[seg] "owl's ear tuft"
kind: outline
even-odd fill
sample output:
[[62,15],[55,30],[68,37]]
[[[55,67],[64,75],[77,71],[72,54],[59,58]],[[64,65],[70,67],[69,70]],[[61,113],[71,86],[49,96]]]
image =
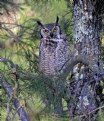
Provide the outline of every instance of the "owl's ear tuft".
[[39,21],[37,21],[37,24],[43,28],[44,27],[42,23]]
[[59,17],[57,15],[56,20],[56,25],[57,25],[59,21]]

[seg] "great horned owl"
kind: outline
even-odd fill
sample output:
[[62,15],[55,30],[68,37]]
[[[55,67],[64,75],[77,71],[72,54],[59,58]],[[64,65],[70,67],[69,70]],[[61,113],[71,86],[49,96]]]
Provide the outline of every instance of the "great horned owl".
[[39,21],[37,21],[38,25],[41,27],[40,31],[41,39],[39,53],[39,69],[43,74],[48,75],[54,75],[58,73],[56,72],[59,72],[65,63],[70,57],[70,52],[68,39],[63,35],[65,34],[62,34],[60,27],[60,25],[58,23],[59,19],[58,16],[55,23],[46,24],[44,25]]

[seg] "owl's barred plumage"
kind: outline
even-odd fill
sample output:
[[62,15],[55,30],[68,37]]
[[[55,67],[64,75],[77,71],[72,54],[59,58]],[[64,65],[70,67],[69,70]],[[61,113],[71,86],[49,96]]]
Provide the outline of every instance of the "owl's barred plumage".
[[68,39],[61,33],[61,30],[57,19],[56,23],[47,24],[45,25],[41,24],[40,27],[41,25],[40,36],[41,34],[41,39],[39,51],[39,69],[43,74],[48,75],[54,75],[61,70],[62,67],[65,63],[70,57],[70,52]]
[[[61,70],[63,66],[66,62],[66,61],[70,59],[70,51],[68,39],[62,34],[60,27],[58,23],[59,18],[57,16],[56,23],[53,23],[44,25],[39,21],[37,22],[40,27],[41,27],[40,32],[41,38],[39,52],[39,69],[44,75],[48,76],[52,75],[53,76],[57,74]],[[45,99],[47,103],[46,102],[46,107],[50,106],[51,105],[51,101],[50,97],[52,98],[53,96],[53,102],[52,102],[54,106],[54,113],[60,115],[62,115],[63,110],[62,99],[62,90],[61,86],[62,84],[59,79],[58,84],[54,79],[54,82],[52,84],[54,89],[54,93],[51,89],[48,90],[48,94],[46,95]],[[61,87],[61,91],[60,89]]]

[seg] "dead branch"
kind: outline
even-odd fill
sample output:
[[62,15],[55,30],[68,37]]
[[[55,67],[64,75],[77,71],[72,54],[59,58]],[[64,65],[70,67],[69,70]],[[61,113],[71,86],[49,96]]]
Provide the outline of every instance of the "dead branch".
[[[13,97],[13,101],[12,99],[15,109],[16,109],[19,116],[21,120],[22,121],[30,121],[28,116],[24,109],[19,102],[19,100],[18,99]],[[9,97],[12,97],[13,93],[13,88],[12,87],[7,81],[3,80],[2,83],[2,85]]]

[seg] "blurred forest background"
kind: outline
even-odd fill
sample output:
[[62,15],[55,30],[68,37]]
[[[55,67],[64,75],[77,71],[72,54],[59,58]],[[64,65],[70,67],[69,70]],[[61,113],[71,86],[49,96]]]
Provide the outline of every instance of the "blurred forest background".
[[[69,43],[72,51],[73,51],[73,45],[72,47],[73,39],[73,4],[71,0],[58,0],[15,0],[17,1],[9,0],[0,0],[0,57],[10,59],[15,65],[16,63],[19,67],[19,71],[22,73],[18,76],[20,77],[18,81],[19,85],[16,95],[18,98],[22,106],[24,107],[32,121],[70,121],[66,113],[62,118],[55,117],[53,114],[53,111],[47,112],[45,110],[44,105],[42,101],[43,96],[45,92],[44,87],[45,86],[42,82],[42,78],[38,76],[37,77],[38,69],[38,59],[39,47],[40,39],[39,28],[36,22],[38,20],[42,21],[44,24],[48,23],[52,23],[56,20],[56,16],[59,16],[60,20],[59,22],[61,26],[62,31],[66,34],[69,39]],[[9,115],[11,118],[15,113],[14,121],[18,121],[20,119],[19,118],[8,96],[4,90],[1,85],[1,80],[0,82],[0,98],[1,102],[0,107],[0,114],[1,112],[0,119],[1,121],[5,121],[9,111],[6,109],[8,108],[7,103],[11,107],[11,111]],[[15,69],[8,66],[8,63],[4,63],[0,62],[0,73],[2,73],[6,79],[14,88],[14,90],[17,83],[16,81],[15,83],[15,76],[11,73],[15,72]],[[103,112],[100,112],[101,117],[100,117],[99,121],[104,121]],[[104,60],[104,40],[102,40],[103,44],[102,51],[103,49],[103,62]],[[65,103],[64,108],[66,108],[66,103],[64,102]]]

